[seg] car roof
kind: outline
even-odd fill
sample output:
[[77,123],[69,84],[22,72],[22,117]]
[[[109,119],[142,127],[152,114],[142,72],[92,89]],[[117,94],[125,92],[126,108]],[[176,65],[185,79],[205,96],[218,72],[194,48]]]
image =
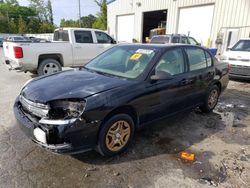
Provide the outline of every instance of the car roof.
[[150,48],[159,49],[163,49],[175,47],[190,47],[203,48],[201,47],[196,45],[184,44],[177,43],[171,44],[173,43],[167,44],[162,44],[146,43],[147,44],[139,43],[132,43],[134,44],[126,43],[122,43],[117,45],[118,46],[126,46],[131,47],[129,46],[133,47]]
[[163,35],[156,35],[151,38],[158,37],[165,37],[178,36],[186,37],[190,37],[192,36],[188,36],[184,34],[167,34]]
[[63,28],[58,28],[54,31],[62,30],[60,29],[65,30],[79,30],[82,31],[80,30],[92,31],[96,31],[107,32],[102,30],[90,28],[81,28],[67,27],[61,27]]
[[242,38],[239,40],[250,40],[250,38]]

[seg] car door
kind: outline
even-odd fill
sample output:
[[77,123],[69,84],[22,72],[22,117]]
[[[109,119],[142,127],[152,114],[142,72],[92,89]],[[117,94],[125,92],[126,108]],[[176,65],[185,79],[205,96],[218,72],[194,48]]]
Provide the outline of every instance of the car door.
[[188,76],[187,67],[184,56],[182,47],[176,47],[178,48],[171,49],[166,51],[159,60],[151,74],[152,75],[156,74],[158,70],[172,74],[172,79],[166,80],[151,81],[151,87],[155,87],[154,95],[151,95],[152,100],[149,104],[152,109],[151,114],[144,117],[144,121],[150,121],[150,119],[154,119],[163,117],[183,110],[189,107],[190,103],[189,98],[193,91],[193,84],[192,80],[189,80]]
[[194,91],[191,99],[194,104],[198,104],[204,102],[204,97],[209,86],[212,81],[213,81],[215,72],[214,68],[212,65],[212,58],[210,54],[206,51],[204,49],[197,47],[185,47],[185,52],[187,56],[190,74],[189,72],[189,79],[193,80],[194,82]]
[[75,43],[73,47],[74,61],[74,66],[80,66],[85,64],[88,63],[88,62],[99,54],[99,50],[94,42],[91,31],[87,30],[75,30],[74,33]]
[[115,43],[114,39],[110,37],[110,36],[103,32],[99,31],[93,31],[94,33],[95,38],[96,36],[97,45],[99,53],[101,53],[107,49],[112,46],[113,43]]

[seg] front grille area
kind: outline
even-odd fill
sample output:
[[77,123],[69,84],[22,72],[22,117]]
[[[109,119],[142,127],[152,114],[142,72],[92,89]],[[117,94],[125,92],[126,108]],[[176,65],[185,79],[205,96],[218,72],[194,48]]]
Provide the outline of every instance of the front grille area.
[[19,100],[23,109],[27,112],[28,112],[36,116],[41,118],[46,117],[47,117],[49,111],[49,107],[46,105],[40,103],[36,103],[27,99],[22,95],[20,95],[19,98]]
[[246,66],[238,66],[232,65],[230,73],[233,74],[243,75],[250,76],[250,67]]
[[241,59],[233,58],[229,58],[230,61],[239,61],[246,62],[250,62],[250,59]]

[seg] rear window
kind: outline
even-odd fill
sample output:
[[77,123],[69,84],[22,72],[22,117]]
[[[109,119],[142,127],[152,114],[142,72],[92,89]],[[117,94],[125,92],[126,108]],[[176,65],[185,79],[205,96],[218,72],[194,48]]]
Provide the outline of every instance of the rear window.
[[59,31],[55,31],[54,34],[54,39],[52,40],[57,41],[69,41],[69,35],[67,30],[57,30]]
[[156,36],[158,37],[153,37],[150,43],[156,43],[160,44],[169,43],[170,39],[168,36]]

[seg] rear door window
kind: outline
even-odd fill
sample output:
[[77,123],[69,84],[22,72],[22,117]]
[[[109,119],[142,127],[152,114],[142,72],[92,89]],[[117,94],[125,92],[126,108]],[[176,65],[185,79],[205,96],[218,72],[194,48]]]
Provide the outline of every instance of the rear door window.
[[189,38],[189,44],[194,45],[198,45],[198,43],[194,38],[190,37]]
[[181,43],[186,44],[188,44],[188,41],[187,37],[182,37],[181,39]]
[[92,36],[91,31],[82,31],[78,30],[80,31],[74,31],[75,37],[76,44],[77,43],[93,43],[93,39]]
[[96,31],[95,32],[98,44],[99,43],[110,43],[108,44],[112,43],[112,38],[105,33]]
[[195,48],[194,47],[190,48],[186,48],[186,52],[188,57],[190,70],[191,71],[202,69],[207,67],[207,62],[204,50],[199,48]]

